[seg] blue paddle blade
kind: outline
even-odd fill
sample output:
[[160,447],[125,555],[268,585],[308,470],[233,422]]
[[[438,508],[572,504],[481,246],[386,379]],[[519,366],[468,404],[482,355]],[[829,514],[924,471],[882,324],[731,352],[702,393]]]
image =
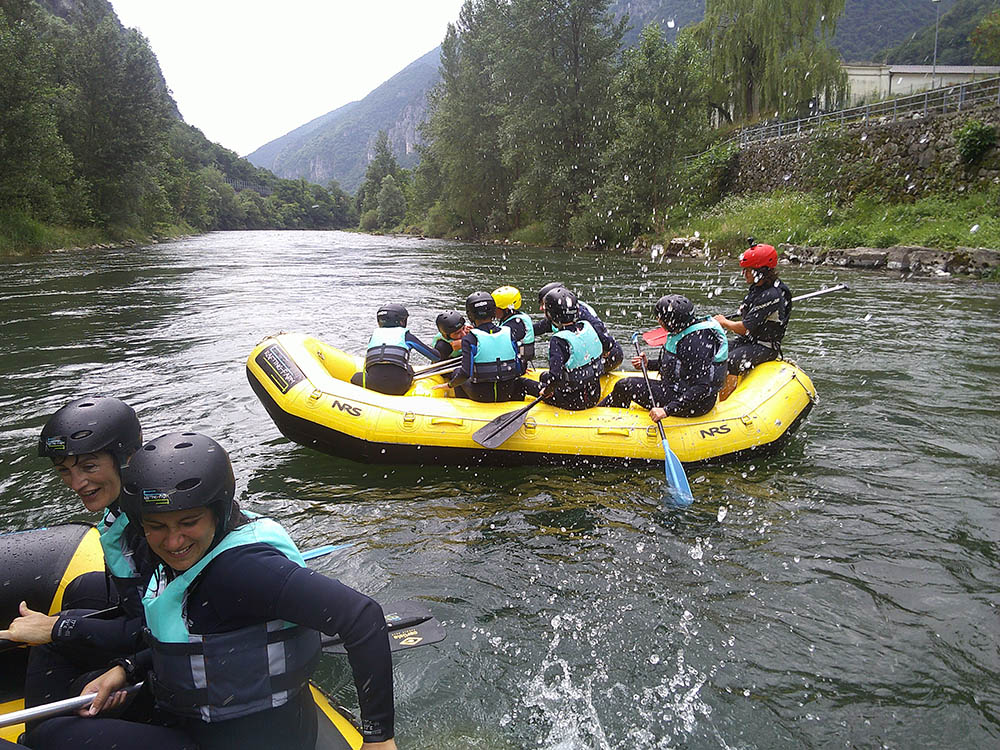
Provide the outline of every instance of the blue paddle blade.
[[351,546],[351,543],[342,543],[344,544],[326,545],[301,552],[303,559],[307,561],[326,555],[338,550],[346,548]]
[[693,495],[686,474],[680,461],[670,448],[668,442],[665,438],[662,443],[665,455],[665,467],[666,479],[669,487],[670,501],[675,507],[689,507],[693,502]]

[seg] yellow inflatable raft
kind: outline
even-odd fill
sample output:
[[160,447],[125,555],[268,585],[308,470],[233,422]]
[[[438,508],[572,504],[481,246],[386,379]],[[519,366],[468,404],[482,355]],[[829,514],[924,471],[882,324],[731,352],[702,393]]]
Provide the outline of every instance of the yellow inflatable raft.
[[[350,377],[363,367],[363,360],[301,333],[284,333],[264,339],[247,358],[247,373],[251,386],[281,432],[292,441],[337,456],[373,463],[468,464],[486,463],[506,465],[577,462],[663,461],[664,455],[659,435],[646,410],[634,405],[630,409],[598,408],[575,412],[540,404],[529,413],[522,428],[499,448],[485,449],[473,441],[472,434],[500,415],[519,408],[521,402],[486,404],[453,397],[449,389],[432,390],[433,385],[446,381],[442,375],[417,380],[405,396],[389,396],[350,384]],[[817,397],[808,375],[785,360],[760,365],[743,378],[734,393],[705,416],[694,418],[668,418],[663,423],[671,447],[683,463],[700,462],[775,446],[800,424]],[[617,371],[602,378],[602,389],[606,395],[620,378],[637,375]]]

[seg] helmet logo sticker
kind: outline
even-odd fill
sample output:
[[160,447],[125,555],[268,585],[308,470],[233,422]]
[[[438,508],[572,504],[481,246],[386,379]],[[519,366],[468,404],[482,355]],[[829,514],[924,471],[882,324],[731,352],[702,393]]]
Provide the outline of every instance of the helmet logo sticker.
[[143,489],[142,494],[143,504],[162,505],[169,504],[171,501],[169,495],[164,491],[156,489]]
[[64,436],[54,436],[45,438],[45,443],[46,449],[56,451],[66,451],[66,440]]

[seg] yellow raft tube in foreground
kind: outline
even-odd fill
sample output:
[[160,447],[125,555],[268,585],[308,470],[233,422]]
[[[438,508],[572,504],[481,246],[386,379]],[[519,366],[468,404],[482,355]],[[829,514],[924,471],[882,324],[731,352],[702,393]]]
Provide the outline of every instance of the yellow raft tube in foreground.
[[[523,406],[522,401],[487,404],[452,397],[448,389],[433,391],[431,387],[446,380],[444,375],[416,381],[408,394],[394,397],[352,385],[349,378],[363,366],[363,360],[301,333],[284,333],[266,338],[251,352],[246,365],[251,386],[282,433],[292,441],[337,456],[375,463],[501,464],[512,465],[541,463],[663,461],[664,455],[659,435],[646,410],[634,405],[630,409],[596,408],[575,412],[540,404],[529,412],[522,428],[498,449],[485,449],[472,440],[473,433],[495,418]],[[683,463],[699,462],[775,446],[803,420],[817,397],[809,376],[788,361],[766,362],[743,377],[735,392],[706,415],[698,418],[667,418],[663,423],[671,447]],[[617,372],[602,377],[602,389],[606,395],[620,378],[637,374]]]

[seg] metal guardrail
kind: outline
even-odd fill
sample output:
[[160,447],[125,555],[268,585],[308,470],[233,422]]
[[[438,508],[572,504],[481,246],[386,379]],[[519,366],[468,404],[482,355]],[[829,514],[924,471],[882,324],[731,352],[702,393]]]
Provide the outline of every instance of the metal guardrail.
[[269,186],[262,184],[239,179],[224,177],[224,181],[232,187],[236,193],[245,190],[251,190],[258,193],[263,196],[269,196],[273,191]]
[[[809,132],[827,124],[842,124],[873,121],[882,124],[902,119],[912,119],[951,112],[957,112],[983,105],[1000,105],[1000,77],[939,88],[908,96],[787,121],[763,124],[742,129],[736,134],[720,142],[716,146],[737,143],[742,147],[755,143],[783,138]],[[690,159],[696,158],[699,154],[685,158]]]

